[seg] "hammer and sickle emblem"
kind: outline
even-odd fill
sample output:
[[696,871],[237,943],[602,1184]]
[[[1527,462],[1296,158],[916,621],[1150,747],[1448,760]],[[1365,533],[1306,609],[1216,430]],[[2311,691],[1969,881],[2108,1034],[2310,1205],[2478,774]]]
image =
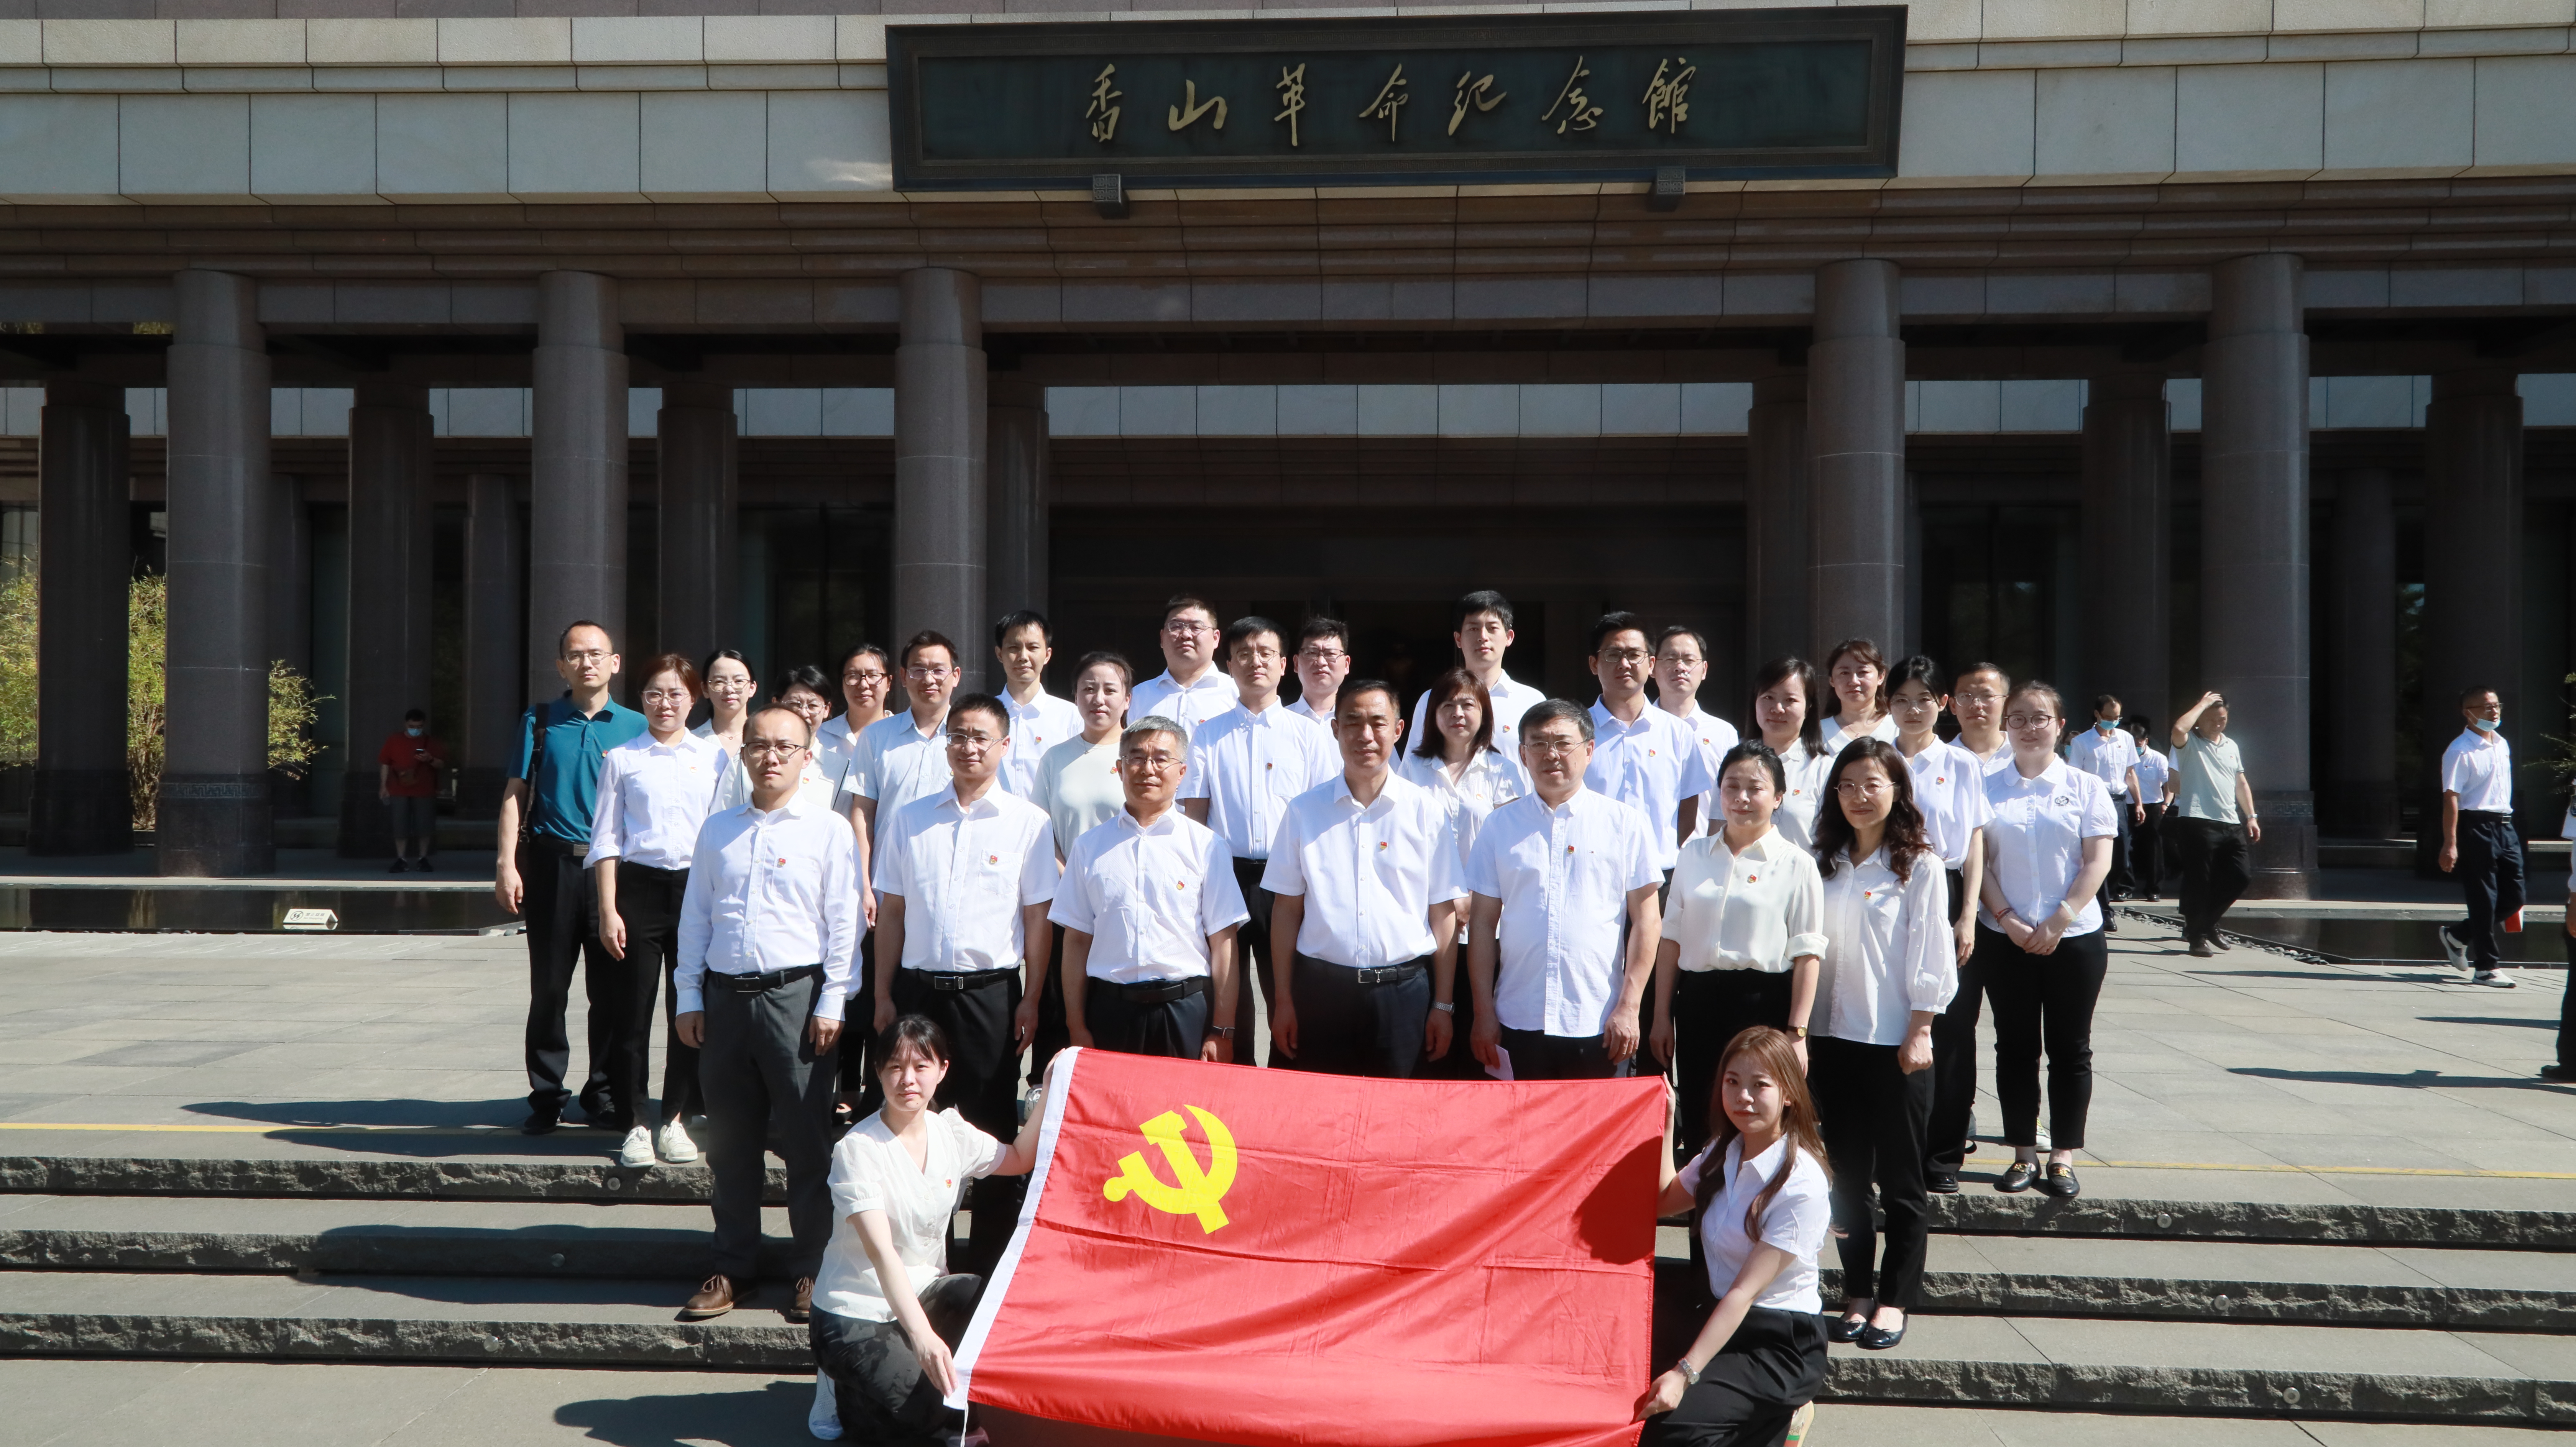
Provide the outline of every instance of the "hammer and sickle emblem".
[[1237,1169],[1237,1153],[1233,1137],[1221,1120],[1193,1104],[1185,1108],[1195,1117],[1209,1145],[1209,1163],[1203,1171],[1184,1134],[1185,1124],[1180,1112],[1168,1111],[1140,1125],[1145,1141],[1159,1148],[1177,1184],[1165,1184],[1141,1151],[1128,1154],[1120,1160],[1121,1174],[1103,1183],[1104,1196],[1111,1202],[1123,1201],[1132,1193],[1153,1209],[1171,1214],[1197,1216],[1204,1233],[1212,1233],[1229,1222],[1219,1203],[1233,1183]]

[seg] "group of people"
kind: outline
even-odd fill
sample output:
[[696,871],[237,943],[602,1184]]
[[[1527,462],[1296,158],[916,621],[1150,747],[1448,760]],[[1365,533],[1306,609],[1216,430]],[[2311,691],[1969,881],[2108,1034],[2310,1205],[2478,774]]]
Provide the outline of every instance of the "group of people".
[[[1720,1302],[1766,1311],[1814,1298],[1815,1240],[1761,1276],[1773,1213],[1837,1228],[1845,1302],[1819,1336],[1773,1322],[1783,1347],[1896,1346],[1920,1293],[1931,1193],[1957,1191],[1977,1081],[1973,1032],[1990,1000],[2008,1165],[1996,1188],[2073,1197],[2091,1087],[2090,1033],[2121,846],[2156,817],[2183,824],[2184,904],[2199,943],[2244,884],[2244,841],[2258,825],[2215,695],[2181,721],[2170,783],[2100,699],[2087,745],[2061,757],[2067,710],[2051,686],[1842,641],[1823,660],[1776,659],[1755,677],[1747,736],[1697,706],[1710,652],[1702,634],[1613,611],[1590,629],[1591,706],[1551,698],[1505,672],[1515,616],[1505,597],[1477,591],[1454,610],[1459,662],[1406,707],[1391,683],[1351,676],[1350,634],[1338,620],[1219,619],[1199,598],[1172,598],[1159,635],[1166,671],[1142,683],[1118,653],[1084,654],[1067,700],[1043,689],[1054,641],[1043,617],[1015,612],[992,630],[1004,690],[963,693],[960,645],[933,631],[845,655],[838,680],[797,667],[760,692],[741,654],[647,659],[631,711],[609,696],[623,663],[603,628],[575,622],[559,640],[565,695],[528,709],[502,815],[496,891],[528,920],[530,1133],[553,1131],[573,1103],[564,1015],[576,962],[589,998],[590,1075],[577,1094],[585,1122],[622,1133],[626,1165],[697,1160],[700,1116],[713,1190],[715,1270],[681,1315],[718,1316],[754,1294],[765,1149],[787,1164],[792,1319],[808,1321],[822,1365],[816,1411],[895,1442],[938,1432],[949,1348],[1016,1221],[1031,1145],[1019,1094],[1066,1045],[1378,1077],[1574,1079],[1670,1070],[1678,1083],[1671,1189],[1702,1207],[1702,1246]],[[657,995],[670,1032],[656,1125],[646,1072]],[[949,1273],[946,1222],[973,1180],[972,1237]],[[1694,1369],[1663,1429],[1709,1420]],[[2050,1130],[2039,1136],[2043,1053]]]

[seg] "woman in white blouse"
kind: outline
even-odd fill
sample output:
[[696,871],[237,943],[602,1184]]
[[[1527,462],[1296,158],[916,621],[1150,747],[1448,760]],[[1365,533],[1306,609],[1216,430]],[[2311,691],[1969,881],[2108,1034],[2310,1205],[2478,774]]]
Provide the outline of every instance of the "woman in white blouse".
[[743,654],[736,649],[720,648],[711,653],[699,669],[711,716],[691,731],[698,737],[714,739],[729,761],[740,756],[744,723],[760,690]]
[[970,1321],[984,1286],[982,1277],[945,1274],[952,1220],[969,1179],[1027,1174],[1034,1166],[1045,1099],[1040,1090],[1015,1141],[1007,1145],[971,1125],[954,1109],[934,1111],[933,1101],[949,1065],[949,1045],[936,1024],[920,1016],[904,1016],[879,1037],[873,1049],[885,1106],[847,1133],[835,1147],[829,1183],[836,1221],[814,1289],[809,1334],[821,1377],[830,1381],[842,1429],[858,1442],[883,1443],[954,1441],[962,1415],[941,1403],[956,1382],[952,1352]]
[[1836,645],[1828,655],[1824,666],[1827,686],[1832,695],[1829,710],[1821,726],[1821,743],[1829,754],[1838,755],[1854,739],[1870,737],[1893,743],[1898,731],[1887,710],[1887,662],[1873,640],[1852,637]]
[[[1880,1351],[1899,1344],[1919,1294],[1928,1236],[1925,1141],[1933,1093],[1933,1025],[1957,988],[1957,963],[1947,915],[1947,889],[1914,798],[1911,771],[1894,745],[1865,736],[1848,745],[1836,762],[1818,824],[1817,863],[1824,880],[1825,951],[1811,1020],[1811,1077],[1832,1172],[1846,1305],[1829,1338]],[[1873,1182],[1885,1217],[1885,1250],[1881,1259],[1870,1196]]]
[[[810,729],[818,734],[829,712],[828,684],[820,669],[809,664],[787,668],[776,680],[772,692],[774,706],[789,709],[805,719]],[[816,748],[805,751],[797,798],[809,803],[830,810],[836,786]],[[713,808],[716,813],[737,808],[748,802],[752,786],[738,747],[731,751],[731,765],[718,789]]]
[[[1053,843],[1059,865],[1070,853],[1076,838],[1121,811],[1125,799],[1117,770],[1120,742],[1130,704],[1133,668],[1121,654],[1103,651],[1086,654],[1076,666],[1073,701],[1082,721],[1081,734],[1048,747],[1038,762],[1032,800],[1051,817]],[[1052,930],[1051,956],[1039,995],[1039,1022],[1031,1044],[1030,1082],[1040,1081],[1053,1056],[1071,1043],[1060,974],[1065,931]]]
[[[1996,1184],[2005,1193],[2039,1188],[2068,1199],[2081,1191],[2071,1158],[2084,1142],[2092,1079],[2090,1035],[2093,1010],[2108,967],[2098,890],[2109,869],[2118,820],[2106,785],[2056,755],[2064,708],[2054,688],[2034,680],[2008,694],[2003,720],[2012,748],[2012,763],[1985,776],[1994,816],[1985,831],[1986,874],[1981,895],[1980,933],[1972,968],[1983,980],[1995,1014],[1996,1092],[2016,1161]],[[2051,1155],[2043,1178],[2037,1162],[2036,1131],[2040,1098],[2039,1065],[2043,1047],[2048,1058]]]
[[893,678],[885,648],[864,641],[845,652],[837,670],[845,708],[815,729],[813,753],[821,770],[837,791],[855,762],[857,737],[867,726],[888,715],[887,701]]
[[684,1121],[703,1110],[697,1091],[696,1049],[682,1043],[670,1022],[677,1010],[675,981],[664,991],[667,1045],[657,1133],[643,1119],[656,992],[675,971],[679,918],[695,844],[726,761],[716,743],[688,732],[685,722],[702,692],[698,672],[685,657],[666,653],[646,663],[639,697],[648,733],[605,751],[600,762],[587,866],[593,871],[601,941],[608,954],[627,965],[613,999],[594,988],[591,1009],[611,1018],[606,1065],[613,1100],[629,1122],[618,1160],[628,1167],[692,1163],[699,1158]]
[[[1401,755],[1397,770],[1402,777],[1430,791],[1447,812],[1463,869],[1481,825],[1494,809],[1527,793],[1528,785],[1519,763],[1495,749],[1490,694],[1464,667],[1450,669],[1433,680],[1427,692],[1426,733]],[[1424,1060],[1417,1078],[1464,1080],[1489,1078],[1462,1041],[1437,1060]],[[1458,926],[1463,948],[1467,925],[1462,913]]]
[[1635,1418],[1646,1422],[1642,1447],[1763,1447],[1803,1428],[1824,1375],[1827,1353],[1818,1286],[1818,1257],[1831,1223],[1828,1178],[1813,1102],[1790,1036],[1759,1027],[1740,1036],[1725,1060],[1710,1115],[1718,1121],[1716,1136],[1688,1167],[1675,1173],[1668,1129],[1657,1217],[1694,1208],[1715,1307],[1681,1358],[1655,1380],[1636,1406]]
[[1722,823],[1717,832],[1694,838],[1681,848],[1669,889],[1654,974],[1655,1022],[1648,1044],[1659,1059],[1677,1064],[1681,1148],[1694,1152],[1708,1136],[1707,1108],[1719,1061],[1739,1032],[1756,1025],[1792,1032],[1802,1063],[1809,1008],[1826,939],[1821,926],[1823,887],[1812,856],[1772,828],[1786,786],[1779,758],[1764,744],[1739,743],[1721,758],[1718,789]]
[[1757,673],[1749,714],[1762,742],[1780,758],[1786,780],[1786,791],[1773,825],[1795,845],[1811,846],[1822,784],[1834,756],[1823,745],[1816,710],[1816,675],[1812,665],[1794,655],[1772,661]]
[[[1947,678],[1931,658],[1917,654],[1901,662],[1891,676],[1890,715],[1897,723],[1896,749],[1906,759],[1915,806],[1923,816],[1927,845],[1940,857],[1946,878],[1948,915],[1960,968],[1957,991],[1933,1028],[1933,1100],[1928,1130],[1927,1188],[1933,1193],[1952,1194],[1968,1148],[1977,1078],[1976,1029],[1983,998],[1983,984],[1972,966],[1976,933],[1971,904],[1981,889],[1984,863],[1983,830],[1992,813],[1982,780],[1987,766],[1968,749],[1941,740],[1933,730],[1947,703]],[[1985,712],[1999,719],[2002,697],[1998,691]]]

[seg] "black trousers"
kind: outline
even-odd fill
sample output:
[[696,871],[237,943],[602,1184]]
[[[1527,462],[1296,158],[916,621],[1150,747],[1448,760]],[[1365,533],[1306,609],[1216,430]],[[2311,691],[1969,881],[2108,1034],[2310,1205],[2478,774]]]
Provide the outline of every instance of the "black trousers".
[[2185,816],[2166,818],[2164,827],[2174,835],[2182,876],[2179,896],[2186,938],[2213,939],[2224,915],[2250,883],[2249,842],[2244,826]]
[[2002,1111],[2006,1143],[2019,1147],[2035,1146],[2040,1099],[2040,1060],[2044,1049],[2048,1062],[2048,1101],[2052,1150],[2072,1150],[2083,1146],[2092,1085],[2090,1025],[2107,970],[2108,944],[2102,931],[2061,938],[2053,953],[2029,955],[2001,933],[1980,930],[1977,952],[1993,1004],[1996,1032],[1996,1092]]
[[[1931,1070],[1906,1074],[1898,1068],[1898,1048],[1814,1035],[1810,1040],[1809,1083],[1819,1114],[1833,1180],[1832,1197],[1846,1299],[1868,1298],[1911,1312],[1917,1305],[1926,1256],[1930,1210],[1925,1175],[1927,1128],[1933,1090]],[[1881,1263],[1869,1188],[1874,1181],[1885,1216],[1885,1253]]]
[[1509,1055],[1515,1081],[1625,1078],[1632,1072],[1636,1057],[1613,1063],[1609,1058],[1603,1036],[1568,1037],[1505,1027],[1501,1032],[1501,1046]]
[[2457,826],[2458,855],[2454,868],[2465,895],[2466,918],[2452,933],[2468,946],[2469,963],[2477,970],[2493,970],[2502,962],[2496,937],[2498,921],[2522,909],[2525,903],[2524,853],[2510,814],[2461,811]]
[[2130,853],[2134,894],[2148,900],[2160,899],[2163,891],[2164,859],[2163,822],[2165,807],[2159,800],[2144,803],[2144,820],[2136,826]]
[[1147,1003],[1128,1000],[1110,983],[1093,977],[1086,982],[1084,1012],[1086,1025],[1097,1047],[1126,1053],[1199,1060],[1207,1036],[1211,1001],[1205,988],[1171,1001]]
[[1676,1084],[1680,1137],[1676,1143],[1685,1158],[1695,1155],[1709,1137],[1713,1094],[1726,1047],[1743,1030],[1760,1024],[1785,1029],[1792,995],[1792,975],[1743,969],[1678,972],[1673,996]]
[[1065,929],[1051,928],[1050,960],[1041,991],[1037,1024],[1031,1046],[1031,1061],[1028,1078],[1031,1085],[1040,1084],[1053,1057],[1071,1044],[1062,973]]
[[[933,989],[931,978],[920,971],[899,968],[890,987],[898,1015],[921,1015],[935,1022],[947,1036],[952,1059],[934,1105],[957,1110],[971,1124],[1002,1141],[1011,1141],[1018,1132],[1019,1051],[1013,1036],[1013,1021],[1024,991],[1016,973],[961,991]],[[971,1211],[969,1242],[957,1265],[981,1276],[997,1265],[1015,1227],[1027,1180],[1025,1176],[976,1179],[968,1188]],[[882,1083],[870,1081],[871,1093],[859,1108],[862,1119],[882,1107]]]
[[[838,1088],[843,1093],[864,1096],[878,1087],[869,1064],[875,1036],[874,1007],[875,956],[873,928],[863,930],[854,969],[853,991],[848,1007],[848,1022],[852,1029],[840,1043],[838,1051]],[[856,1117],[864,1120],[865,1111]]]
[[1406,1079],[1415,1077],[1422,1063],[1425,1027],[1431,1004],[1431,957],[1422,957],[1410,977],[1392,982],[1360,984],[1353,969],[1299,954],[1294,957],[1293,972],[1299,1043],[1294,1059],[1275,1051],[1272,1064],[1325,1073],[1375,1078]]
[[[1932,1098],[1927,1124],[1927,1172],[1955,1177],[1964,1163],[1978,1079],[1976,1031],[1985,991],[1974,954],[1959,966],[1957,990],[1951,1003],[1933,1022]],[[1954,928],[1965,910],[1976,907],[1966,896],[1963,872],[1946,869],[1950,920]],[[1979,926],[1976,937],[1981,944],[1988,931]]]
[[2557,1039],[2557,1059],[2562,1068],[2576,1070],[2576,935],[2563,935],[2567,947],[2569,968],[2562,994],[2562,1006]]
[[2131,816],[2131,800],[2124,794],[2111,799],[2116,825],[2110,868],[2097,892],[2097,900],[2108,922],[2111,903],[2130,890],[2133,884],[2133,828]]
[[[1268,861],[1237,858],[1233,862],[1236,880],[1250,918],[1238,927],[1236,937],[1239,986],[1234,1023],[1236,1029],[1234,1063],[1248,1065],[1262,1063],[1255,1058],[1256,1029],[1255,989],[1264,1008],[1271,1006],[1275,992],[1271,941],[1274,895],[1259,885]],[[1264,1058],[1272,1065],[1288,1065],[1288,1059],[1264,1042]]]
[[704,982],[704,1041],[698,1066],[709,1119],[708,1139],[700,1143],[710,1171],[716,1271],[744,1282],[754,1279],[762,1234],[761,1214],[766,1177],[764,1146],[778,1154],[786,1167],[788,1208],[794,1244],[790,1276],[816,1275],[833,1224],[828,1189],[835,1062],[833,1053],[815,1051],[806,1025],[820,984],[818,973],[757,993],[738,992],[712,971]]
[[1822,1384],[1828,1358],[1822,1319],[1814,1315],[1756,1306],[1704,1370],[1699,1383],[1687,1389],[1675,1411],[1647,1420],[1640,1447],[1765,1447],[1780,1440],[1798,1409],[1813,1400]]
[[575,965],[583,964],[588,1007],[587,1037],[590,1071],[578,1095],[581,1108],[593,1123],[618,1126],[621,1113],[630,1112],[638,1102],[614,1100],[606,1068],[624,966],[609,957],[598,938],[595,888],[578,849],[531,837],[523,841],[516,858],[523,885],[522,911],[530,966],[530,1004],[525,1026],[524,1049],[531,1110],[562,1114],[574,1097],[564,1084],[570,1059],[566,1015]]
[[[877,1322],[835,1315],[816,1306],[809,1321],[809,1338],[819,1369],[830,1377],[845,1439],[858,1443],[928,1447],[954,1441],[963,1414],[943,1406],[941,1393],[928,1379],[903,1327],[895,1321]],[[953,1350],[961,1343],[984,1289],[984,1278],[973,1273],[938,1276],[920,1290],[918,1300],[934,1333]]]
[[[620,860],[616,866],[618,914],[627,927],[626,959],[610,962],[617,997],[606,1059],[611,1098],[630,1125],[649,1125],[650,1044],[658,996],[666,972],[675,972],[679,918],[689,871],[665,870]],[[666,1061],[662,1119],[678,1119],[670,1087],[682,1048],[673,1032]],[[694,1081],[694,1051],[689,1051],[689,1080]]]

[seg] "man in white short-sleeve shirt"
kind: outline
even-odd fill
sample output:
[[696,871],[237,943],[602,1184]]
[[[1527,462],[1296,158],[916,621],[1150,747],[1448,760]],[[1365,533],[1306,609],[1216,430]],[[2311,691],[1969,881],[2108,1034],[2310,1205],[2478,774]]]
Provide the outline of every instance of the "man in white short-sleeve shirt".
[[1343,765],[1339,775],[1294,799],[1274,842],[1261,884],[1274,895],[1273,1049],[1301,1069],[1382,1078],[1411,1078],[1424,1060],[1445,1056],[1453,1036],[1456,909],[1467,895],[1450,811],[1442,800],[1392,771],[1403,724],[1393,688],[1380,680],[1347,683],[1338,696],[1332,728]]
[[1127,802],[1121,812],[1081,836],[1068,856],[1049,918],[1066,930],[1061,972],[1073,1045],[1223,1062],[1233,1055],[1237,928],[1247,917],[1224,841],[1175,806],[1187,766],[1187,742],[1173,721],[1153,716],[1132,723],[1121,738],[1120,775]]
[[1695,735],[1677,716],[1649,704],[1644,691],[1656,659],[1642,620],[1632,613],[1613,611],[1595,622],[1587,662],[1599,685],[1600,695],[1590,714],[1595,740],[1584,786],[1634,807],[1655,827],[1652,856],[1659,873],[1669,878],[1681,841],[1698,831],[1698,798],[1714,789],[1717,775]]
[[2442,942],[2452,965],[2471,970],[2474,984],[2511,988],[2515,980],[2502,966],[2496,932],[2500,922],[2516,922],[2525,902],[2524,856],[2513,818],[2512,753],[2501,731],[2501,703],[2494,690],[2476,686],[2462,695],[2463,732],[2447,747],[2442,760],[2443,818],[2438,867],[2459,877],[2465,896],[2466,919],[2442,929]]
[[2143,788],[2137,772],[2138,754],[2136,743],[2120,725],[2124,704],[2115,696],[2103,693],[2094,700],[2094,716],[2089,726],[2067,743],[2066,759],[2070,766],[2098,778],[2109,790],[2117,816],[2118,832],[2114,840],[2111,870],[2102,885],[2100,896],[2106,908],[2106,926],[2116,930],[2116,919],[2107,909],[2109,903],[2126,897],[2135,885],[2131,858],[2135,826],[2143,821]]
[[1159,645],[1168,667],[1164,673],[1133,687],[1128,717],[1133,722],[1158,715],[1179,724],[1186,740],[1203,723],[1232,708],[1238,698],[1235,683],[1217,665],[1219,632],[1213,607],[1190,595],[1176,595],[1166,603]]
[[995,655],[1003,671],[1004,687],[999,696],[1009,712],[1011,745],[998,774],[999,787],[1018,798],[1034,801],[1040,762],[1051,747],[1082,733],[1082,715],[1073,701],[1045,692],[1042,673],[1052,658],[1052,634],[1047,620],[1035,611],[1023,610],[1006,615],[995,627]]
[[[1510,764],[1525,791],[1527,783],[1518,748],[1518,732],[1525,713],[1548,699],[1543,689],[1514,680],[1504,670],[1504,657],[1515,638],[1513,606],[1502,594],[1491,590],[1479,590],[1463,596],[1453,609],[1453,640],[1465,669],[1486,689],[1493,718],[1492,745]],[[1427,689],[1414,702],[1406,737],[1418,741],[1427,736],[1430,693]]]
[[1553,699],[1532,712],[1519,744],[1535,792],[1495,808],[1480,830],[1468,861],[1466,884],[1472,893],[1469,971],[1476,1009],[1472,1048],[1488,1069],[1515,1079],[1609,1078],[1628,1074],[1641,1037],[1640,1012],[1660,937],[1660,870],[1654,865],[1652,827],[1638,810],[1582,786],[1591,755],[1591,716],[1577,704]]
[[945,728],[949,702],[962,677],[955,643],[938,633],[924,629],[905,644],[900,657],[909,706],[869,725],[858,735],[853,763],[842,787],[837,806],[850,817],[857,838],[865,915],[872,927],[877,910],[872,888],[874,836],[878,821],[915,800],[935,794],[949,785]]
[[1330,725],[1337,695],[1352,666],[1348,626],[1339,619],[1313,616],[1303,625],[1294,658],[1294,667],[1300,686],[1300,698],[1289,708],[1321,725]]
[[[1724,756],[1740,742],[1740,732],[1729,722],[1700,708],[1697,695],[1710,670],[1708,640],[1695,629],[1679,624],[1665,626],[1656,642],[1655,672],[1657,706],[1677,718],[1692,731],[1712,778],[1716,777]],[[1722,814],[1714,785],[1696,799],[1700,832],[1715,827]]]

